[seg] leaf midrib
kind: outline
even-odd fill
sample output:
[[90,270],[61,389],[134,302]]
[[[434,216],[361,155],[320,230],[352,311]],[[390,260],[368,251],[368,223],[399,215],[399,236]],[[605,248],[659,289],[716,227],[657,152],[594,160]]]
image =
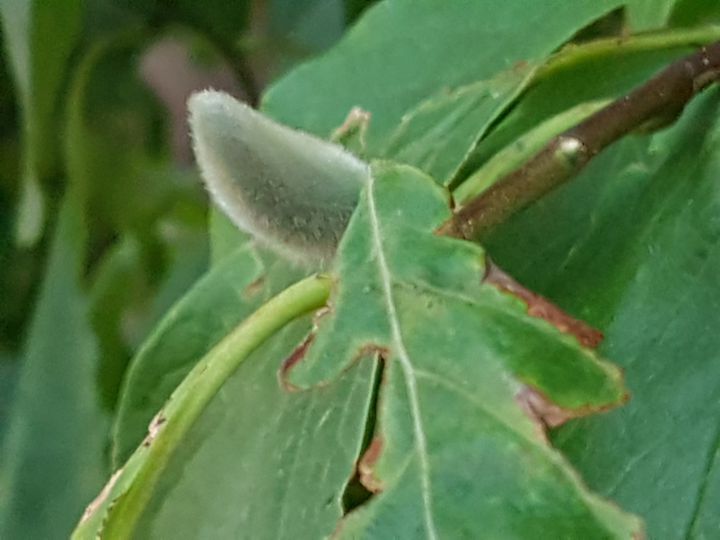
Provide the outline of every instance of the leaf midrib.
[[430,467],[427,452],[427,443],[424,432],[420,408],[417,385],[414,369],[403,341],[392,291],[392,280],[383,249],[383,245],[379,222],[374,197],[375,178],[371,176],[366,193],[368,200],[368,209],[372,234],[372,247],[375,252],[379,274],[382,284],[388,319],[391,329],[391,338],[404,375],[413,421],[415,444],[421,471],[421,488],[426,531],[429,540],[437,540],[438,536],[436,530],[432,510]]

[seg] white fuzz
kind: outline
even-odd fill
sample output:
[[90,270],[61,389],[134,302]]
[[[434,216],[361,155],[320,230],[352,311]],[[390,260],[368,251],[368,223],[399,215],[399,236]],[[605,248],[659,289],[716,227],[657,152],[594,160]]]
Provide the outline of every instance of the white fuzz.
[[195,153],[203,178],[214,201],[238,226],[283,255],[295,261],[316,263],[331,257],[354,209],[362,186],[368,181],[369,167],[339,146],[277,123],[223,92],[203,91],[192,96],[189,101],[190,121]]

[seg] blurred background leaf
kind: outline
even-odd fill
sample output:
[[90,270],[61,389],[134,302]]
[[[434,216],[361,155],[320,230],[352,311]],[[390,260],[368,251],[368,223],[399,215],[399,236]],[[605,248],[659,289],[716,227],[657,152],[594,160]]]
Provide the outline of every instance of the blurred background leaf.
[[[3,300],[0,304],[0,353],[12,356],[12,352],[17,350],[21,339],[20,335],[28,314],[26,308],[27,300],[35,285],[32,278],[34,274],[32,258],[16,253],[14,237],[15,208],[20,188],[20,161],[19,157],[20,145],[18,140],[19,122],[14,100],[15,94],[6,60],[6,55],[0,55],[0,250],[0,296]],[[2,26],[0,26],[0,43],[3,37]],[[12,361],[0,357],[0,363]],[[4,415],[0,414],[0,425]]]
[[16,226],[17,241],[22,245],[31,246],[40,239],[44,222],[46,221],[43,190],[52,182],[57,182],[59,163],[59,125],[63,94],[61,90],[66,81],[68,62],[79,39],[82,20],[82,2],[78,0],[69,0],[65,2],[46,2],[34,0],[1,0],[0,5],[0,17],[2,21],[5,50],[12,66],[17,96],[21,105],[23,130],[23,173],[22,194],[17,211]]
[[47,271],[31,326],[15,393],[14,411],[5,442],[5,452],[0,479],[0,536],[4,538],[60,538],[79,518],[83,506],[101,486],[109,471],[106,460],[108,417],[101,409],[95,383],[98,355],[97,343],[88,320],[88,302],[81,281],[87,231],[78,195],[70,192],[63,203],[48,263]]
[[128,363],[155,324],[208,267],[207,199],[194,169],[185,120],[185,100],[192,91],[211,85],[253,102],[268,79],[337,41],[347,24],[372,2],[312,1],[193,2],[103,0],[56,2],[0,0],[1,35],[5,54],[0,57],[0,405],[0,473],[3,495],[0,499],[0,538],[65,538],[110,471],[110,424]]

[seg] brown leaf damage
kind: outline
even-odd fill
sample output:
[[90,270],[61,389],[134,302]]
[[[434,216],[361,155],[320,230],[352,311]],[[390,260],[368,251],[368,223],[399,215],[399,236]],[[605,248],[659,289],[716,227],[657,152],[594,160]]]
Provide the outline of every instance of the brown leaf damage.
[[370,492],[374,494],[383,490],[383,486],[381,480],[376,477],[374,473],[374,468],[383,450],[384,442],[381,436],[375,436],[357,464],[359,480],[364,487]]
[[510,293],[524,302],[528,308],[527,313],[531,316],[546,320],[562,332],[574,335],[583,346],[591,348],[597,348],[603,339],[603,333],[586,323],[571,316],[540,295],[531,291],[520,284],[487,258],[487,269],[484,281],[503,291]]
[[[278,372],[278,380],[280,385],[285,391],[292,392],[303,390],[290,381],[290,373],[306,356],[310,347],[314,341],[318,331],[321,320],[325,317],[332,313],[332,306],[327,306],[316,312],[313,322],[313,328],[303,342],[295,348],[288,358],[283,362],[281,367]],[[382,358],[388,354],[387,349],[372,343],[368,343],[357,348],[357,352],[353,357],[344,370],[350,369],[358,360],[369,356]],[[327,383],[320,383],[320,387]]]
[[530,386],[523,386],[516,396],[516,399],[524,411],[532,418],[545,428],[553,428],[558,427],[568,421],[574,419],[611,410],[628,401],[631,396],[626,393],[620,403],[613,403],[603,407],[595,407],[587,406],[570,409],[563,408],[554,403],[550,399],[537,389]]
[[98,495],[86,508],[80,520],[80,524],[84,523],[93,516],[96,511],[103,505],[121,474],[123,470],[122,468],[114,473]]
[[278,379],[282,388],[289,392],[294,392],[300,390],[297,386],[291,383],[288,376],[293,367],[297,365],[305,356],[308,349],[314,340],[315,336],[315,332],[313,330],[306,338],[291,354],[283,363],[278,373]]
[[385,369],[387,360],[383,357],[382,352],[375,350],[378,366],[373,387],[373,395],[368,407],[363,444],[359,452],[352,474],[346,486],[342,497],[343,509],[343,518],[339,520],[331,539],[340,537],[348,516],[370,502],[373,497],[385,489],[383,482],[376,474],[375,468],[385,448],[385,439],[380,433],[378,423],[381,395],[386,384]]
[[264,275],[256,279],[245,287],[243,291],[243,299],[249,300],[253,298],[257,295],[262,292],[264,287],[266,283],[266,276]]
[[151,421],[148,427],[148,433],[142,443],[143,447],[149,447],[157,436],[167,420],[162,410],[155,415],[155,417]]
[[[525,385],[517,395],[516,398],[523,410],[540,425],[546,428],[552,428],[557,427],[572,419],[583,415],[582,411],[564,409],[560,407],[534,388]],[[545,430],[543,428],[543,439]]]
[[333,312],[330,306],[326,306],[316,312],[313,318],[313,326],[311,331],[302,343],[294,349],[290,356],[283,362],[278,374],[278,379],[280,386],[288,392],[293,392],[301,389],[296,386],[289,381],[289,372],[305,357],[310,346],[314,340],[317,333],[320,321],[322,318]]

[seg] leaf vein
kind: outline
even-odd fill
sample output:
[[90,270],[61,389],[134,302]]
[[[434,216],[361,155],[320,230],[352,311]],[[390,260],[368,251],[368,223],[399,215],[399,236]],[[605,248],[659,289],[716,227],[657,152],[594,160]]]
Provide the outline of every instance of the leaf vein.
[[374,195],[375,179],[371,176],[367,191],[369,217],[372,231],[372,240],[383,290],[383,294],[390,324],[392,337],[400,364],[403,372],[412,414],[416,448],[418,455],[421,472],[421,486],[425,524],[429,540],[436,540],[438,536],[435,527],[432,511],[430,468],[427,452],[427,442],[425,436],[421,414],[416,379],[413,366],[406,349],[401,332],[394,300],[392,293],[392,280],[383,249],[383,245],[380,230],[380,225],[375,204]]
[[479,409],[488,416],[494,419],[497,423],[502,425],[509,431],[528,441],[534,446],[538,446],[538,439],[532,437],[522,431],[512,424],[500,414],[493,410],[475,396],[449,379],[444,378],[435,373],[424,370],[415,369],[415,372],[418,377],[428,379],[444,387],[448,390],[457,394]]

